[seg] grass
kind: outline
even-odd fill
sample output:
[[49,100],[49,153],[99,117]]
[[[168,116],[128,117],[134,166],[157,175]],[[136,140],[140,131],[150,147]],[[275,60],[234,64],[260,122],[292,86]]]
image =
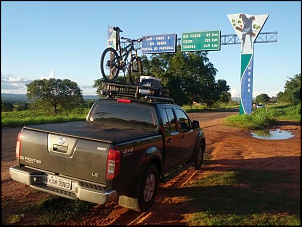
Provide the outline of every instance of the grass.
[[68,220],[77,218],[87,211],[93,206],[95,205],[95,204],[78,200],[71,200],[56,196],[51,196],[50,198],[46,199],[43,201],[41,201],[39,205],[40,209],[49,214],[55,215],[53,216],[55,217],[51,219],[52,223],[55,219],[56,222],[68,221]]
[[[206,212],[195,215],[189,225],[208,226],[212,225],[213,226],[232,226],[230,225],[242,226],[246,225],[251,226],[300,226],[301,223],[298,217],[294,216],[286,216],[286,217],[281,214],[274,215],[265,213],[259,214],[249,214],[241,216],[235,214],[221,215],[212,215],[211,212]],[[200,220],[204,220],[201,223]]]
[[192,215],[186,216],[186,223],[191,226],[217,226],[221,225],[228,226],[234,225],[238,226],[245,225],[274,225],[278,226],[282,225],[297,226],[301,225],[300,216],[300,198],[294,195],[296,192],[290,189],[284,189],[277,185],[291,184],[292,182],[285,171],[240,169],[227,172],[211,174],[200,180],[195,181],[191,184],[187,184],[182,188],[178,188],[168,189],[172,192],[168,192],[171,197],[178,196],[186,196],[186,200],[189,200],[191,205],[195,210]]
[[198,103],[191,105],[185,105],[181,107],[188,113],[195,112],[206,111],[213,110],[213,111],[217,110],[221,110],[230,109],[239,108],[239,105],[235,102],[231,102],[228,104],[223,104],[210,108],[210,109],[208,108],[204,105]]
[[72,112],[67,116],[65,114],[55,115],[50,115],[46,113],[42,112],[33,112],[29,110],[20,111],[6,112],[1,112],[1,119],[2,127],[19,127],[24,125],[35,124],[56,123],[61,123],[75,121],[85,120],[86,116],[89,110],[90,109],[86,108],[82,110],[75,110]]
[[[225,118],[223,124],[229,126],[241,128],[252,129],[266,129],[276,124],[277,121],[284,120],[299,122],[301,121],[301,104],[294,106],[292,106],[287,103],[281,103],[277,104],[267,104],[266,108],[254,109],[251,114],[233,115],[229,117]],[[191,106],[186,105],[182,107],[187,113],[193,112],[212,111],[216,111],[230,109],[239,108],[238,104],[232,103],[218,107],[208,109],[203,105],[199,104],[195,104]]]
[[251,114],[234,115],[224,119],[224,125],[242,128],[251,129],[264,129],[268,128],[273,125],[279,120],[288,120],[297,122],[301,122],[301,104],[296,106],[283,105],[275,106],[269,106],[269,104],[267,108],[254,109]]
[[35,204],[28,204],[27,206],[23,207],[16,211],[16,213],[12,215],[6,220],[6,224],[18,224],[21,220],[25,218],[26,213],[36,214],[34,216],[35,220],[31,220],[33,225],[53,225],[53,224],[67,221],[77,219],[95,205],[95,204],[78,200],[72,200],[53,195],[49,194],[47,197]]
[[236,127],[240,128],[255,129],[260,129],[267,128],[275,123],[277,119],[275,117],[271,116],[267,113],[265,109],[257,109],[249,115],[245,114],[239,115],[235,115],[228,117],[223,121],[224,125]]

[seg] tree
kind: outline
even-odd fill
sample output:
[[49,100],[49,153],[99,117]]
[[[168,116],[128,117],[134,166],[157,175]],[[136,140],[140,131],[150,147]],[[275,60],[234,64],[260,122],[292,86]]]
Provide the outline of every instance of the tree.
[[284,87],[285,89],[283,93],[278,93],[279,96],[277,97],[279,98],[283,101],[285,101],[289,102],[294,105],[301,103],[301,96],[300,98],[301,90],[301,72],[300,74],[296,74],[293,78],[289,78],[289,80],[287,80]]
[[219,79],[217,82],[217,91],[219,95],[219,99],[218,101],[226,104],[230,102],[231,100],[231,94],[232,93],[228,92],[230,88],[227,84],[228,83],[224,80]]
[[222,91],[224,92],[221,92],[219,100],[219,102],[226,104],[227,104],[232,101],[231,94],[232,93],[228,92]]
[[3,102],[1,103],[2,105],[1,111],[4,112],[9,112],[13,111],[14,107],[13,103],[7,102]]
[[82,92],[76,83],[68,79],[63,80],[59,79],[52,78],[50,79],[45,79],[35,80],[28,84],[26,84],[27,88],[27,96],[29,100],[33,102],[34,106],[53,113],[57,114],[62,111],[65,111],[66,115],[72,109],[81,105],[84,101],[82,94]]
[[19,111],[27,110],[29,108],[29,104],[27,102],[23,102],[19,101],[21,102],[17,102],[14,107],[14,110]]
[[279,92],[277,95],[277,100],[279,101],[286,101],[284,100],[283,100],[284,94],[284,92]]
[[265,104],[269,102],[270,98],[267,94],[261,94],[257,96],[256,97],[255,102],[258,103],[264,103]]
[[161,78],[163,85],[167,87],[170,91],[171,96],[179,105],[188,104],[193,104],[193,102],[201,102],[210,107],[219,101],[223,92],[227,92],[229,88],[224,80],[216,82],[215,78],[217,71],[207,57],[207,52],[195,51],[197,52],[182,52],[179,45],[175,54],[154,54],[148,59],[143,57],[143,64],[147,72],[156,77]]

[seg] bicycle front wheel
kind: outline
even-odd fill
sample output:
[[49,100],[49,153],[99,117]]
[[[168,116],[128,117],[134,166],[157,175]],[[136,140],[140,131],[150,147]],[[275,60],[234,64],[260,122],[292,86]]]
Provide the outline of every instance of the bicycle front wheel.
[[117,51],[114,49],[110,47],[108,48],[106,48],[102,54],[100,63],[100,67],[102,75],[105,81],[116,81],[118,77],[119,73],[119,68],[118,61],[119,57]]
[[139,83],[140,77],[143,73],[143,69],[142,64],[140,57],[133,56],[129,65],[128,72],[130,82],[134,85],[138,85]]

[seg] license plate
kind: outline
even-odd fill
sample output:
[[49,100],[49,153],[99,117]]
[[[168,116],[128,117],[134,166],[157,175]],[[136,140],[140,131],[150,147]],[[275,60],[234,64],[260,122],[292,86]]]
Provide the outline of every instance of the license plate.
[[48,186],[52,186],[56,187],[70,190],[71,188],[71,180],[67,180],[67,179],[56,176],[48,176],[47,179],[47,184]]

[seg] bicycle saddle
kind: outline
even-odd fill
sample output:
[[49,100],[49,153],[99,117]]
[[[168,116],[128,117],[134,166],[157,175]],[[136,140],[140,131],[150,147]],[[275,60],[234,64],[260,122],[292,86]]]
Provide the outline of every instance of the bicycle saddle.
[[117,32],[124,32],[118,27],[113,27],[113,30]]

